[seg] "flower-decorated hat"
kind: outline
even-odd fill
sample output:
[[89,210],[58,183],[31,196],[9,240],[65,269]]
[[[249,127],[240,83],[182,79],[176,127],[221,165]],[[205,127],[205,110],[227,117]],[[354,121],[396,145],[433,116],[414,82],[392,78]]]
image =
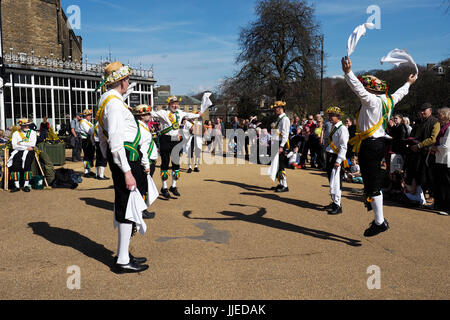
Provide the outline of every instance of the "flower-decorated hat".
[[21,126],[26,126],[31,124],[32,123],[31,120],[30,120],[26,118],[22,118],[18,120],[18,125]]
[[365,75],[363,76],[358,76],[359,81],[362,83],[365,88],[382,94],[387,93],[388,89],[387,83],[385,81],[381,80],[374,76],[370,75]]
[[335,115],[342,116],[344,115],[341,109],[341,108],[334,106],[332,106],[328,108],[325,112],[325,114],[330,115]]
[[129,66],[124,66],[119,60],[115,62],[109,64],[105,67],[104,82],[105,85],[110,85],[124,79],[132,74],[132,70]]
[[282,101],[275,101],[274,105],[270,105],[272,106],[269,108],[274,109],[275,109],[279,107],[282,107],[284,110],[285,105],[286,107],[286,102]]
[[168,105],[169,104],[170,104],[174,102],[180,102],[182,101],[181,97],[177,98],[176,96],[172,96],[168,97],[166,101]]
[[143,104],[141,105],[137,105],[139,106],[134,107],[132,113],[135,115],[146,115],[151,113],[152,109],[150,106]]
[[85,117],[93,114],[93,111],[88,109],[84,109],[82,113],[83,117]]

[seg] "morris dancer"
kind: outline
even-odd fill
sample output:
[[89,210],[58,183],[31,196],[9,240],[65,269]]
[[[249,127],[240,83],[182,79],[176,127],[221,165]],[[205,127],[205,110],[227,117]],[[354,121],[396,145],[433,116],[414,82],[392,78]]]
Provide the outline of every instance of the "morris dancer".
[[328,138],[329,144],[326,150],[326,169],[329,181],[330,181],[330,194],[333,202],[327,207],[329,215],[334,215],[342,213],[341,197],[342,179],[342,171],[341,164],[346,159],[347,145],[349,138],[349,133],[347,128],[340,119],[343,114],[339,107],[331,107],[326,110],[326,112],[332,125],[331,131]]
[[10,169],[10,179],[14,182],[14,186],[11,190],[12,193],[20,191],[21,172],[23,175],[24,184],[23,187],[23,191],[27,192],[31,191],[29,184],[32,176],[31,166],[35,157],[35,153],[34,148],[35,148],[37,139],[36,132],[30,129],[29,126],[32,122],[28,119],[20,119],[18,122],[20,129],[14,132],[12,136],[12,147],[13,151],[7,164]]
[[280,144],[278,152],[279,154],[279,160],[278,175],[279,185],[275,188],[275,192],[288,192],[289,190],[287,183],[286,171],[285,170],[288,166],[288,159],[286,155],[290,148],[289,138],[290,126],[290,120],[285,113],[285,107],[286,103],[281,101],[277,101],[270,107],[275,110],[275,112],[278,117],[277,121],[276,126],[277,131],[280,138]]
[[[192,113],[188,113],[178,110],[180,99],[175,96],[172,96],[167,99],[168,106],[168,110],[151,111],[151,116],[160,120],[161,125],[160,138],[161,168],[162,187],[161,192],[164,197],[168,199],[170,196],[169,190],[175,196],[181,196],[177,189],[177,182],[180,177],[180,163],[174,163],[172,156],[172,150],[180,141],[180,126],[183,118],[190,119],[195,119],[201,117],[203,113],[196,114]],[[168,190],[167,186],[169,163],[172,159],[172,186]]]
[[129,85],[129,77],[132,72],[128,66],[124,66],[118,61],[105,66],[105,77],[104,84],[108,87],[108,91],[101,96],[97,116],[99,123],[99,134],[100,144],[103,154],[107,156],[111,171],[114,184],[115,198],[114,205],[115,221],[118,226],[118,246],[117,259],[112,269],[119,273],[127,273],[140,272],[148,269],[148,265],[140,264],[145,262],[147,258],[135,258],[129,252],[129,245],[133,230],[133,221],[127,220],[125,217],[130,191],[137,189],[144,177],[141,167],[141,157],[138,150],[141,137],[139,127],[132,113],[123,100],[123,95],[127,92]]
[[92,110],[87,109],[83,111],[83,118],[80,122],[80,129],[82,142],[82,146],[84,157],[83,156],[84,170],[84,177],[91,178],[96,176],[91,170],[93,163],[94,156],[95,152],[95,149],[90,138],[93,132],[94,127],[91,121],[92,119]]
[[353,152],[359,153],[359,160],[364,186],[366,208],[370,211],[373,207],[375,217],[369,228],[363,233],[367,237],[374,236],[389,229],[389,225],[383,214],[383,196],[381,192],[382,177],[381,164],[384,153],[385,145],[384,141],[385,129],[395,106],[408,92],[410,87],[417,79],[417,75],[411,74],[405,84],[392,95],[388,95],[388,88],[386,82],[380,80],[373,76],[368,75],[357,78],[352,71],[352,64],[350,58],[344,57],[341,61],[346,81],[352,90],[361,99],[361,107],[356,117],[357,132],[355,137],[350,139],[350,143],[353,147]]

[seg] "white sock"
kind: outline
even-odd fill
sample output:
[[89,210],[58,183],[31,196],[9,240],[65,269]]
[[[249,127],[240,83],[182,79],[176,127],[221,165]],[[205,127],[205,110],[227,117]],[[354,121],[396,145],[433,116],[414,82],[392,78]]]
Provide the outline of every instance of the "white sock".
[[99,174],[100,178],[104,178],[104,175],[105,167],[99,167]]
[[28,187],[29,185],[29,181],[24,181],[24,187]]
[[375,222],[377,225],[381,225],[384,221],[383,208],[383,196],[381,193],[381,195],[374,197],[373,198],[372,207],[374,211],[375,217]]
[[128,264],[129,262],[129,247],[132,231],[132,224],[120,223],[119,222],[118,231],[118,249],[117,256],[118,258],[117,263],[120,264]]
[[162,187],[163,189],[167,189],[167,180],[163,181],[162,182]]
[[16,188],[20,188],[20,181],[15,181],[14,183]]
[[287,188],[288,187],[287,183],[287,179],[286,178],[282,178],[280,181],[280,183],[283,187]]
[[172,181],[172,188],[176,188],[176,185],[177,181],[178,180],[174,179]]

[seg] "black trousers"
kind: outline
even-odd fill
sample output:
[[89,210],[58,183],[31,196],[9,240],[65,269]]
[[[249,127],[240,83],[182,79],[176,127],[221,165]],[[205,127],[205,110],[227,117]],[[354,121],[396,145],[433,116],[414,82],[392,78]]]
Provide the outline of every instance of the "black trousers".
[[81,161],[81,153],[82,149],[81,142],[81,137],[79,136],[71,138],[73,139],[72,159],[72,161]]
[[82,139],[82,147],[84,155],[83,160],[89,162],[89,167],[93,166],[93,162],[95,153],[95,148],[89,138],[85,139]]
[[434,188],[433,187],[434,197],[434,203],[436,208],[450,213],[450,168],[448,168],[446,164],[435,163],[433,166]]
[[[31,174],[30,174],[33,161],[35,157],[35,151],[28,151],[25,161],[24,165],[22,159],[24,152],[25,151],[19,151],[19,152],[15,154],[12,165],[10,169],[11,175],[13,181],[18,181],[21,179],[15,179],[22,176],[24,181],[28,181],[31,180]],[[13,173],[18,173],[17,175]]]
[[[115,196],[114,202],[115,218],[117,222],[122,223],[128,223],[130,224],[134,222],[125,219],[125,214],[130,192],[126,187],[125,178],[123,171],[114,163],[111,151],[109,149],[108,152],[107,159],[110,166],[114,186]],[[131,168],[131,171],[136,181],[139,192],[143,195],[147,191],[142,187],[147,184],[146,177],[143,172],[141,165],[141,159],[142,155],[140,153],[139,159],[133,162],[129,160],[129,152],[130,151],[126,150],[127,159],[129,164]]]
[[107,159],[104,157],[100,147],[100,143],[96,141],[95,146],[95,156],[96,160],[95,167],[106,167],[107,163]]
[[374,139],[368,138],[362,142],[360,150],[358,155],[358,159],[364,184],[364,191],[367,196],[375,196],[380,195],[382,184],[383,177],[383,173],[381,167],[381,162],[383,158],[384,154],[385,145],[384,138],[378,138]]
[[[171,136],[167,135],[162,135],[160,138],[160,144],[161,162],[162,160],[161,167],[161,171],[165,171],[169,170],[169,165],[171,161],[171,154],[174,147],[180,143],[179,141],[173,141],[171,140]],[[172,159],[172,170],[175,171],[180,169],[180,164],[175,164]]]

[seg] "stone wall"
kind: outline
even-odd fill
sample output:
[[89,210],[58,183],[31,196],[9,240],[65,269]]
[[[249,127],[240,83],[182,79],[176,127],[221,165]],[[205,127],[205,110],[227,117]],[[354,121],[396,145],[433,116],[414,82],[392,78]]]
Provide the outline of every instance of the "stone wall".
[[12,47],[16,54],[22,52],[29,54],[34,50],[34,56],[50,57],[52,52],[55,58],[68,60],[70,53],[70,47],[72,42],[72,60],[79,62],[82,56],[81,37],[77,37],[67,25],[67,19],[61,7],[60,0],[1,0],[2,18],[3,42],[3,52],[9,52]]

